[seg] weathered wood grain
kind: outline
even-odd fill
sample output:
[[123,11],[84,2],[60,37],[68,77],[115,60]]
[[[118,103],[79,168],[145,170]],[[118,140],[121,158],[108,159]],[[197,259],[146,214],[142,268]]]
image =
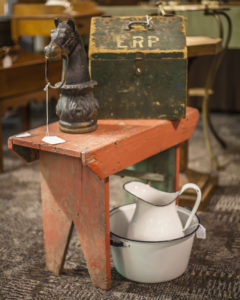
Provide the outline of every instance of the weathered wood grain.
[[48,268],[56,274],[60,273],[64,262],[72,227],[72,221],[76,228],[93,285],[106,289],[111,288],[110,249],[109,202],[109,192],[108,179],[100,180],[87,166],[83,166],[80,160],[74,157],[64,156],[60,156],[57,154],[40,151],[41,188],[43,207],[43,222],[46,262]]

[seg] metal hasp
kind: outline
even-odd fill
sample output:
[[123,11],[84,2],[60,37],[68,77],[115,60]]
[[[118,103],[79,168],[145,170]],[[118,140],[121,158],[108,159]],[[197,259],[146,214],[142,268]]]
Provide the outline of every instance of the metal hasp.
[[[47,84],[52,88],[60,88],[60,97],[56,109],[56,113],[59,118],[59,124],[61,131],[68,133],[84,133],[94,131],[97,127],[97,117],[99,109],[99,104],[93,93],[93,89],[97,84],[97,82],[90,80],[89,72],[88,68],[87,57],[81,37],[77,31],[74,22],[70,19],[66,22],[59,19],[55,19],[56,28],[51,31],[51,42],[45,47],[46,71],[45,75]],[[63,62],[62,71],[62,81],[52,86],[48,80],[48,61],[60,60],[61,58]]]

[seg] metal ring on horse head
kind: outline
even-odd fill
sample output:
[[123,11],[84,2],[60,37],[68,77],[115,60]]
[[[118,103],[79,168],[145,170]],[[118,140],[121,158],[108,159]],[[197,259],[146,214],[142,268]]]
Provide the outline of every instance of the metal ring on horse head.
[[63,56],[62,59],[63,66],[62,67],[62,73],[61,82],[58,82],[53,85],[52,85],[48,79],[48,58],[46,58],[45,63],[45,80],[49,87],[51,87],[53,89],[60,89],[64,84],[66,80],[67,73],[68,67],[68,56]]

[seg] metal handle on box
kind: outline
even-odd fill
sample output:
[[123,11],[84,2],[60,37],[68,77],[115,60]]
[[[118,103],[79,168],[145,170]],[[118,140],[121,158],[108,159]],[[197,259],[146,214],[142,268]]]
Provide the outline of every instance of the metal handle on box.
[[129,22],[127,25],[126,31],[127,30],[131,30],[133,25],[140,25],[144,26],[147,30],[153,30],[152,24],[149,22],[153,19],[151,17],[150,19],[147,15],[146,17],[146,21],[137,21],[137,20]]

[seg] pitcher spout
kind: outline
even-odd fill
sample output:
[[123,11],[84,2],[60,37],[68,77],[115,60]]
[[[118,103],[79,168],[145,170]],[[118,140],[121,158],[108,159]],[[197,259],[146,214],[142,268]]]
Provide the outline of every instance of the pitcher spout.
[[154,188],[147,184],[137,181],[131,181],[124,184],[123,188],[132,195],[141,200],[144,201],[149,204],[155,206],[165,206],[169,205],[176,200],[176,199],[180,194],[180,192],[170,193],[161,191]]

